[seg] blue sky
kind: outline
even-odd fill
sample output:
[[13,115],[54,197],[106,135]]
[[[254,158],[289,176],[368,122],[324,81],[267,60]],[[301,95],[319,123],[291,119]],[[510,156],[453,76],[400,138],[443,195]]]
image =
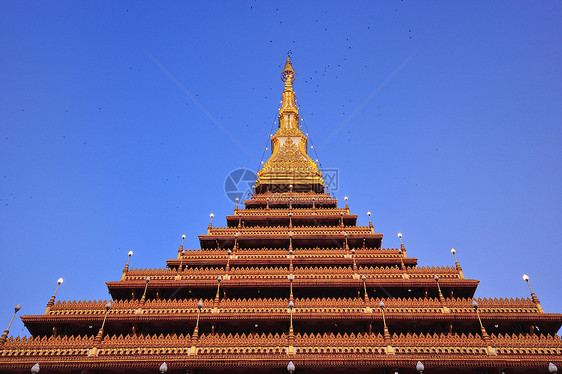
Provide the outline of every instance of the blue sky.
[[[298,78],[294,85],[304,120],[323,167],[339,169],[338,199],[348,195],[351,211],[359,215],[358,224],[368,224],[366,211],[372,211],[376,231],[384,234],[383,247],[397,247],[396,232],[402,232],[409,256],[418,257],[420,266],[453,266],[450,248],[455,247],[466,277],[481,280],[477,297],[529,297],[529,292],[520,275],[527,272],[546,312],[562,312],[560,294],[562,198],[562,125],[562,48],[562,2],[324,2],[256,1],[230,2],[31,2],[1,1],[0,8],[0,250],[1,329],[6,328],[16,303],[22,303],[21,314],[42,314],[60,276],[65,278],[57,299],[72,300],[107,299],[105,281],[118,280],[130,249],[134,250],[132,267],[164,268],[166,259],[175,257],[183,233],[187,234],[186,248],[198,248],[197,235],[205,232],[211,211],[220,227],[233,207],[224,194],[224,178],[237,167],[257,168],[274,123],[283,85],[278,77],[289,49]],[[27,334],[19,319],[10,334]]]

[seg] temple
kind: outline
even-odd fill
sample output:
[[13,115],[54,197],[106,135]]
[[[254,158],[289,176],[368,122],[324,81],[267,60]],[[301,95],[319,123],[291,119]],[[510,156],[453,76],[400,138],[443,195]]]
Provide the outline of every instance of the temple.
[[562,314],[546,313],[530,287],[531,298],[511,299],[473,299],[479,281],[466,278],[453,250],[452,267],[418,267],[416,257],[408,257],[404,243],[398,248],[382,248],[382,233],[377,233],[370,219],[368,226],[358,226],[347,200],[339,202],[329,194],[317,163],[307,155],[307,138],[301,129],[293,86],[296,74],[288,57],[281,75],[284,84],[277,131],[271,138],[271,155],[258,174],[251,198],[238,203],[222,228],[210,225],[199,237],[200,249],[183,249],[183,243],[162,269],[132,269],[128,260],[119,280],[106,282],[112,300],[102,301],[56,301],[56,292],[48,302],[43,314],[21,316],[32,337],[11,337],[7,329],[0,339],[0,373],[166,373],[323,373],[327,371],[365,373],[554,373],[562,363],[562,342],[557,333],[562,324]]

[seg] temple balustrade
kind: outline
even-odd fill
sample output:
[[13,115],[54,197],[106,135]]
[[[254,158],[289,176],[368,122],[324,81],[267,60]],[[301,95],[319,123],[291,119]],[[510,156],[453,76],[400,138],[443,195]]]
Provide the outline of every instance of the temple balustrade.
[[[320,287],[329,285],[335,287],[361,287],[361,281],[355,278],[352,273],[328,274],[323,273],[313,274],[301,274],[293,272],[294,278],[293,287]],[[221,282],[221,287],[235,287],[239,286],[248,287],[288,287],[287,273],[274,275],[268,273],[258,274],[240,274],[229,274],[229,278]],[[367,287],[423,287],[429,289],[434,287],[433,277],[428,276],[405,280],[400,274],[385,273],[371,276],[364,272],[360,275],[366,275],[367,279],[366,283]],[[216,286],[217,276],[206,274],[180,274],[179,280],[173,277],[151,281],[152,288],[170,288],[195,286],[200,287],[211,287]],[[106,282],[111,289],[119,288],[121,289],[135,287],[141,289],[143,277],[133,277],[124,281],[132,281],[127,284],[123,281],[115,282]],[[441,287],[456,287],[474,288],[479,281],[453,279],[454,283],[441,282]],[[220,275],[225,276],[223,271]]]
[[295,192],[287,194],[283,192],[273,193],[266,192],[259,194],[253,195],[251,200],[245,200],[244,203],[247,209],[250,206],[260,204],[266,204],[268,200],[270,204],[284,203],[288,203],[291,198],[293,203],[300,203],[304,202],[312,204],[313,198],[316,204],[337,204],[338,200],[327,194],[319,193],[303,193]]
[[[283,236],[285,231],[292,231],[294,236],[299,231],[304,231],[307,233],[314,233],[317,231],[335,230],[340,231],[343,236],[343,229],[350,234],[352,234],[346,230],[353,228],[357,232],[365,233],[366,232],[371,233],[371,229],[367,226],[349,225],[342,226],[336,225],[321,225],[311,224],[307,225],[303,224],[293,224],[292,226],[284,225],[270,225],[264,226],[258,225],[254,226],[230,227],[214,227],[210,229],[210,232],[215,234],[223,230],[238,230],[239,235],[246,234],[254,234],[259,235],[264,233],[264,231],[268,233],[276,233]],[[258,232],[248,232],[251,230],[261,230]]]
[[23,349],[21,350],[33,349],[39,345],[42,347],[51,349],[66,348],[78,348],[90,346],[94,340],[94,336],[83,336],[77,335],[75,336],[58,336],[56,337],[52,336],[48,337],[44,336],[26,337],[28,336],[18,337],[11,337],[7,339],[2,349],[6,350],[13,349],[11,350]]
[[146,276],[150,276],[152,280],[161,279],[165,279],[172,274],[175,275],[175,271],[171,269],[167,268],[156,268],[152,269],[148,268],[132,268],[127,271],[127,275],[130,277],[142,277],[146,278]]
[[352,258],[349,250],[339,248],[329,249],[295,249],[291,257],[286,248],[269,248],[237,250],[234,254],[228,255],[226,248],[222,250],[207,250],[191,252],[184,252],[180,258],[167,260],[168,266],[176,270],[181,265],[183,269],[193,266],[208,265],[225,266],[228,261],[230,267],[239,266],[250,262],[254,264],[288,264],[292,261],[296,265],[305,263],[329,265],[330,264],[352,263],[354,258],[357,263],[363,265],[370,264],[398,266],[402,263],[409,268],[417,264],[417,258],[404,258],[392,249],[366,249],[358,248]]
[[344,208],[339,208],[335,207],[331,208],[317,208],[313,210],[309,208],[276,208],[274,207],[269,209],[238,209],[235,215],[227,215],[227,219],[238,219],[238,214],[242,214],[242,217],[248,216],[265,217],[269,216],[286,217],[290,212],[294,217],[297,216],[311,217],[318,216],[335,216],[340,217],[340,213],[343,213],[347,215],[356,216],[352,214],[347,214],[348,210]]
[[31,357],[35,359],[40,358],[67,356],[86,356],[94,341],[94,336],[83,336],[43,337],[35,336],[37,337],[23,337],[9,338],[0,350],[0,357]]
[[[126,274],[125,280],[139,280],[145,282],[148,275],[151,281],[162,280],[169,280],[174,278],[177,274],[176,270],[166,268],[168,269],[131,269]],[[216,268],[210,268],[207,267],[203,268],[187,268],[183,270],[182,275],[185,277],[194,276],[198,279],[211,279],[216,280],[219,275],[224,275],[224,269]]]
[[428,347],[437,346],[450,346],[473,347],[483,347],[484,344],[481,335],[469,333],[467,334],[443,334],[432,333],[434,334],[426,333],[409,333],[405,334],[401,333],[402,334],[392,334],[392,341],[395,346],[408,346],[414,344],[419,347],[430,346]]
[[[181,315],[197,314],[197,304],[200,300],[196,299],[170,300],[166,299],[154,300],[148,299],[142,304],[144,313],[151,311],[154,314],[160,314],[165,312],[169,314],[183,314]],[[50,316],[63,315],[77,315],[98,316],[96,319],[102,318],[106,311],[105,306],[108,301],[93,303],[89,302],[73,301],[69,302],[63,301],[59,301],[52,306],[49,312]],[[108,314],[110,319],[120,315],[129,314],[135,314],[140,305],[140,300],[112,300],[112,306]],[[201,310],[202,314],[210,311],[213,304],[213,300],[201,300],[204,306]]]
[[[364,314],[365,298],[295,298],[295,314],[311,315],[326,313],[337,313],[343,316],[350,314]],[[371,297],[368,304],[377,312],[379,304],[382,300],[385,304],[385,310],[388,316],[394,315],[398,317],[402,314],[427,314],[435,313],[442,314],[442,305],[438,298],[375,298]],[[219,301],[219,306],[222,314],[246,314],[253,315],[261,313],[265,315],[273,313],[287,314],[288,299],[277,298],[249,299],[236,299],[224,298]],[[538,313],[535,304],[529,299],[478,299],[480,313],[483,319],[501,316],[513,318],[522,318],[521,314]],[[157,300],[148,299],[142,304],[143,314],[160,315],[158,314],[189,316],[193,318],[197,315],[197,299],[169,300],[165,299]],[[95,320],[103,319],[106,301],[93,302],[89,301],[59,301],[52,306],[48,316],[88,316]],[[109,319],[113,319],[119,316],[136,314],[139,307],[139,300],[114,300],[109,315]],[[446,299],[446,305],[450,308],[451,315],[475,315],[472,305],[472,299],[464,298]],[[215,305],[212,299],[202,300],[203,304],[201,315],[211,314]],[[40,314],[39,319],[46,318]],[[542,317],[548,318],[549,314]]]
[[[335,275],[349,275],[355,272],[351,266],[295,266],[291,273],[295,275],[310,276],[320,275],[329,278]],[[271,266],[255,267],[243,267],[238,266],[230,268],[229,272],[231,276],[251,274],[257,277],[270,278],[274,278],[280,276],[286,276],[290,273],[288,267]],[[453,279],[458,280],[458,272],[455,268],[449,267],[408,267],[407,272],[411,278],[432,278],[439,274],[440,280]],[[151,280],[164,280],[177,275],[177,271],[172,269],[133,269],[128,271],[125,279],[130,280],[145,280],[149,275]],[[396,277],[398,278],[402,277],[403,271],[395,266],[358,266],[357,271],[369,279],[374,278]],[[210,267],[198,268],[186,268],[181,272],[183,277],[188,277],[192,275],[208,279],[214,278],[225,273],[225,269],[209,268]]]
[[[346,354],[385,354],[387,345],[392,344],[397,359],[401,355],[441,355],[461,356],[470,355],[486,355],[485,342],[479,334],[425,334],[421,333],[393,334],[388,342],[381,333],[339,333],[307,334],[295,333],[294,338],[295,354],[300,355],[308,355],[312,357]],[[202,334],[197,341],[197,355],[191,359],[207,357],[210,355],[230,355],[231,360],[241,355],[245,356],[258,355],[286,355],[288,334],[241,333],[243,334]],[[148,355],[188,355],[192,341],[190,335],[162,335],[134,335],[106,335],[99,344],[97,357],[141,356]],[[29,357],[35,360],[39,358],[47,360],[51,357],[86,357],[94,343],[94,337],[66,336],[29,338],[10,337],[0,351],[0,357]],[[562,341],[558,335],[542,335],[491,334],[490,342],[498,356],[537,355],[562,355]]]
[[[231,228],[227,227],[214,227],[210,229],[208,235],[213,236],[230,236],[232,237],[237,234],[246,236],[275,235],[283,236],[288,238],[290,231],[294,237],[296,236],[317,235],[339,235],[343,236],[345,232],[349,235],[363,235],[368,234],[372,235],[370,226],[346,226],[342,227],[338,226],[296,226],[292,227],[282,226],[254,226],[252,227]],[[373,234],[376,235],[383,235],[381,234]]]
[[[239,249],[232,255],[231,259],[239,258],[282,258],[288,256],[288,248],[270,248],[265,247],[261,248],[249,248]],[[349,255],[350,251],[342,248],[318,248],[299,248],[293,249],[294,258],[301,257],[333,258],[333,257]],[[201,249],[187,249],[182,252],[181,258],[185,260],[191,260],[218,259],[225,260],[227,255],[227,250],[233,248],[214,249],[205,248]],[[399,250],[395,248],[356,248],[355,258],[387,258],[400,259]],[[402,258],[406,261],[415,258]],[[180,261],[175,259],[170,259],[169,261]]]
[[562,340],[560,336],[548,334],[534,334],[532,335],[519,333],[521,334],[490,334],[491,339],[499,346],[506,347],[532,347],[534,348],[543,346],[547,341],[549,346],[557,348],[561,353],[562,345]]

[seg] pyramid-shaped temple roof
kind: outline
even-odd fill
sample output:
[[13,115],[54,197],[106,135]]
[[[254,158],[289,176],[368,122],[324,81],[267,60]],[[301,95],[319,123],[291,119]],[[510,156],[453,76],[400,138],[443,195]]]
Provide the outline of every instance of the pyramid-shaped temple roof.
[[284,85],[277,130],[271,138],[271,155],[259,171],[250,197],[236,205],[232,214],[226,216],[226,227],[209,226],[199,237],[200,248],[189,250],[180,246],[175,256],[156,269],[132,269],[128,261],[119,280],[106,282],[112,300],[96,301],[56,301],[56,293],[51,297],[43,314],[21,316],[32,337],[9,337],[9,327],[0,339],[0,372],[65,373],[124,373],[128,372],[213,373],[249,372],[272,373],[321,373],[329,371],[367,373],[536,373],[553,370],[562,363],[562,341],[556,334],[562,324],[562,314],[546,313],[530,287],[530,299],[473,299],[479,281],[466,278],[453,250],[454,267],[419,267],[417,258],[408,256],[403,242],[398,248],[383,248],[381,233],[377,233],[373,224],[357,226],[357,215],[328,192],[319,165],[308,154],[307,136],[302,131],[293,86],[296,80],[296,73],[288,56],[281,75]]

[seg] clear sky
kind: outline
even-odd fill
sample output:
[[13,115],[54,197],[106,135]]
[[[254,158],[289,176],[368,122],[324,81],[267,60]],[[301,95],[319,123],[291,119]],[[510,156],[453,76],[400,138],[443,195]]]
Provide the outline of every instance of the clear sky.
[[[298,78],[294,85],[304,120],[323,166],[340,170],[336,198],[347,196],[360,225],[369,223],[365,212],[372,211],[376,231],[384,234],[383,247],[397,247],[397,232],[402,232],[408,255],[418,257],[420,266],[452,266],[451,247],[455,247],[466,277],[481,280],[477,297],[530,297],[521,275],[526,272],[546,312],[562,312],[561,287],[562,159],[562,1],[521,2],[309,1],[73,2],[0,1],[0,292],[0,331],[6,328],[16,303],[22,303],[21,314],[42,314],[60,276],[66,279],[58,294],[58,300],[107,299],[106,281],[119,279],[130,249],[134,250],[131,267],[159,268],[176,255],[183,232],[187,235],[185,247],[198,248],[197,235],[205,232],[211,211],[220,227],[234,207],[224,194],[224,181],[230,171],[240,167],[257,168],[275,120],[283,86],[279,75],[289,49]],[[15,335],[27,334],[18,318],[10,332]]]

